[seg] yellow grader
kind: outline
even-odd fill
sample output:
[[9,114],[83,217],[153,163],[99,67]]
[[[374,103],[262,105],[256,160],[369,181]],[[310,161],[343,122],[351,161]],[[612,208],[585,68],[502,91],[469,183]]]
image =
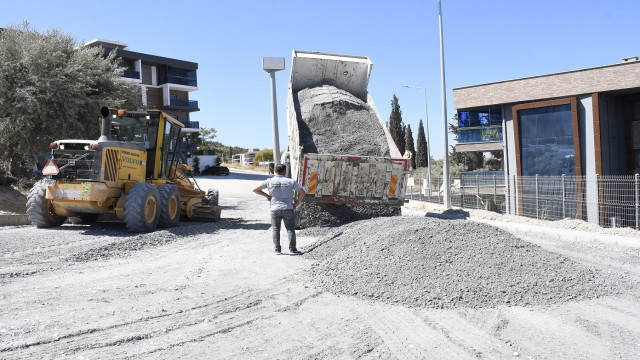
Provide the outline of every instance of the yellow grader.
[[130,112],[103,107],[101,111],[102,124],[101,137],[97,140],[59,140],[51,143],[52,157],[41,171],[45,178],[34,185],[27,198],[27,213],[32,223],[40,228],[61,226],[68,218],[73,224],[87,224],[95,222],[99,215],[112,214],[125,222],[127,230],[133,232],[151,232],[157,227],[172,227],[178,225],[180,218],[216,221],[220,219],[221,209],[218,205],[218,194],[216,190],[202,191],[188,176],[191,169],[179,151],[183,124],[162,111]]

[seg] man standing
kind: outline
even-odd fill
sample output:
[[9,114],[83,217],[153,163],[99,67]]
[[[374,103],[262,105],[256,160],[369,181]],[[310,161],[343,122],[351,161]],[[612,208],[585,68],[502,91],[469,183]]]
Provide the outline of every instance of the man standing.
[[[305,193],[301,186],[294,180],[286,177],[286,166],[278,163],[275,167],[275,176],[265,181],[253,190],[257,194],[265,197],[270,201],[272,232],[273,241],[275,246],[275,254],[281,255],[280,234],[281,220],[283,220],[287,231],[289,242],[289,249],[292,254],[303,254],[296,249],[295,219],[294,210],[303,200]],[[294,203],[294,191],[298,191],[298,200]],[[268,189],[269,194],[265,193],[262,189]]]

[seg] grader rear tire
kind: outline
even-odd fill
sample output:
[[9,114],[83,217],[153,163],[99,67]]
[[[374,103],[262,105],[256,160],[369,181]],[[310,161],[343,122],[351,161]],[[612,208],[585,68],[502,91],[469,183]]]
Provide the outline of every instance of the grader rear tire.
[[128,231],[133,232],[148,232],[155,229],[159,220],[159,195],[156,187],[151,184],[145,183],[138,183],[133,186],[129,192],[125,200],[124,219]]
[[66,217],[55,214],[51,202],[46,199],[46,186],[43,180],[41,180],[34,184],[27,197],[26,211],[30,220],[36,227],[41,228],[56,227],[61,225],[66,221]]
[[169,184],[158,186],[158,191],[160,199],[159,212],[159,221],[157,226],[163,228],[175,227],[179,223],[181,212],[181,199],[179,190],[175,185]]

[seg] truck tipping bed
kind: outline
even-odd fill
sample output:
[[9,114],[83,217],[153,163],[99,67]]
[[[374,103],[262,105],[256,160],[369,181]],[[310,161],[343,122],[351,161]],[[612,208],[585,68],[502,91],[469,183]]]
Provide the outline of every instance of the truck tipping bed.
[[[367,90],[372,64],[368,57],[299,51],[294,50],[292,62],[287,104],[287,112],[291,174],[303,187],[307,195],[303,202],[312,203],[345,204],[365,204],[399,206],[404,202],[406,183],[409,172],[409,159],[403,158],[378,112]],[[377,131],[388,146],[390,156],[364,156],[360,154],[311,152],[303,147],[303,133],[299,125],[305,125],[300,106],[296,104],[298,92],[323,85],[329,85],[349,93],[362,101],[369,111],[375,114],[375,119],[369,128],[356,129],[359,131]],[[328,121],[338,121],[334,118]]]

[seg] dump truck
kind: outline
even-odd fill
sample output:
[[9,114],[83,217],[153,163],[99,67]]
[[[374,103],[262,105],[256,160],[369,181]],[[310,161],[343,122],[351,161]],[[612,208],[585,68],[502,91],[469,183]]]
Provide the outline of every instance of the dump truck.
[[76,224],[89,224],[95,222],[99,215],[111,214],[124,221],[129,232],[148,232],[160,227],[164,228],[176,226],[181,219],[218,221],[222,211],[218,204],[218,193],[214,190],[204,192],[190,176],[190,169],[179,149],[183,124],[164,112],[155,110],[131,112],[103,107],[101,111],[101,137],[97,140],[59,140],[51,143],[51,158],[41,171],[45,177],[34,185],[27,198],[27,213],[32,224],[40,228],[61,226],[67,219]]
[[[302,204],[350,205],[351,210],[361,205],[378,206],[367,217],[372,217],[386,207],[398,209],[403,204],[407,180],[410,170],[410,154],[400,154],[367,89],[372,67],[368,57],[293,50],[287,104],[287,116],[289,147],[285,157],[288,161],[289,173],[303,188],[306,193]],[[301,212],[298,217],[313,217],[319,208],[333,213],[336,207],[317,207],[311,212]],[[338,211],[340,217],[346,213]]]

